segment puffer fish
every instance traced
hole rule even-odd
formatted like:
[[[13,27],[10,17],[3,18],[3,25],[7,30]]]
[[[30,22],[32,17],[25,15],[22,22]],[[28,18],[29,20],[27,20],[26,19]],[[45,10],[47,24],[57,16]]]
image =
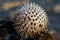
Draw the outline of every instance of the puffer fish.
[[[16,10],[18,11],[14,12],[16,13],[15,16],[14,20],[15,22],[16,27],[14,28],[18,31],[17,32],[21,38],[20,40],[23,40],[28,38],[29,37],[33,38],[36,34],[37,34],[41,35],[41,31],[46,31],[47,29],[48,22],[48,18],[46,13],[45,10],[40,6],[42,5],[38,6],[40,5],[33,3],[28,3],[23,5],[22,6],[22,7]]]

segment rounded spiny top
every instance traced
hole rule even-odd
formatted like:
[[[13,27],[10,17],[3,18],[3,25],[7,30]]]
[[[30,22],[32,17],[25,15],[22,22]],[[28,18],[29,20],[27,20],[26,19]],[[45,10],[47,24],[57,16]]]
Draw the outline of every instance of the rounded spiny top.
[[[15,25],[16,23],[16,29],[20,36],[24,38],[30,37],[34,37],[32,36],[38,33],[39,35],[40,33],[40,32],[46,28],[47,28],[48,19],[46,15],[46,11],[45,13],[44,10],[40,7],[42,6],[38,6],[38,4],[32,3],[26,3],[28,4],[24,4],[21,8],[22,9],[18,9],[16,12],[15,23],[16,21]]]

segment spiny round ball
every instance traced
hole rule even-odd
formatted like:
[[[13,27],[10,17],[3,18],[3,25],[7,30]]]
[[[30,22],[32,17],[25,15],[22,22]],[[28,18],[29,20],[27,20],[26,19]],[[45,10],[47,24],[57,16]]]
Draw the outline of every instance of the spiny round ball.
[[[43,29],[47,27],[48,17],[47,19],[46,12],[43,12],[45,11],[41,8],[42,7],[37,5],[39,4],[32,3],[28,3],[26,4],[25,4],[21,7],[22,8],[17,10],[15,19],[16,25],[16,29],[20,36],[23,37],[27,37],[25,38],[30,37],[34,37],[32,36],[38,33],[39,35],[40,33]]]

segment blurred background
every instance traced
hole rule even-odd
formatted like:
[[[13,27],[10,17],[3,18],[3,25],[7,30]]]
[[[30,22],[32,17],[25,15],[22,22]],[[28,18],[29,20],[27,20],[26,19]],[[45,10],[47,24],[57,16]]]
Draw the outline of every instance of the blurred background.
[[[16,9],[18,9],[19,6],[21,6],[23,4],[27,3],[27,2],[33,2],[40,5],[43,7],[43,9],[45,9],[46,12],[48,16],[48,19],[49,19],[49,26],[48,27],[49,29],[52,29],[56,34],[59,40],[60,40],[60,0],[0,0],[0,29],[3,28],[3,31],[5,32],[4,30],[7,30],[1,26],[6,23],[6,22],[1,21],[1,20],[9,20],[9,17],[8,17],[10,13],[11,13],[17,10]],[[10,37],[10,34],[9,34],[5,37],[5,40],[10,40],[7,38]],[[11,16],[13,16],[13,14]],[[1,34],[3,34],[3,32]],[[7,34],[7,32],[6,33]],[[7,36],[9,36],[7,37]],[[1,37],[1,36],[0,36]],[[1,38],[0,39],[1,39]]]

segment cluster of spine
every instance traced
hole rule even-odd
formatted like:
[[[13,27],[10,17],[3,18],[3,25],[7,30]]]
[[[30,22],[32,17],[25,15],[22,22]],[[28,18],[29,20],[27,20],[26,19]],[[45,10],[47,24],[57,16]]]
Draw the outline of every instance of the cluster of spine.
[[[40,8],[42,7],[37,5],[39,4],[32,3],[29,3],[25,4],[19,9],[15,12],[16,14],[14,19],[16,27],[15,28],[17,31],[19,35],[20,37],[21,35],[21,40],[25,39],[29,37],[31,37],[31,38],[35,36],[37,34],[41,35],[41,31],[47,30],[48,19],[46,14],[45,10],[42,9],[44,8]]]

